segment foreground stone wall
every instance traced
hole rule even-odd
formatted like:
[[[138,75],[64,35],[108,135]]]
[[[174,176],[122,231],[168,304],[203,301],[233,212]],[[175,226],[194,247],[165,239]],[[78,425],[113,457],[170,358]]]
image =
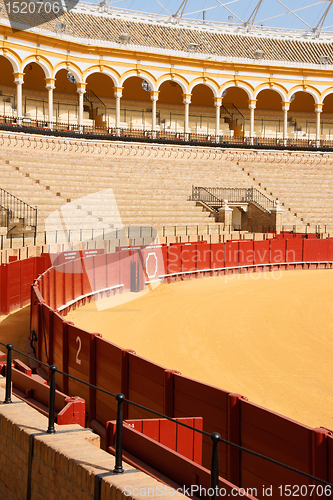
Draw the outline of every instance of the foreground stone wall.
[[[0,498],[8,500],[63,500],[119,500],[136,497],[127,493],[135,487],[155,490],[160,483],[124,463],[125,473],[118,475],[113,474],[114,457],[99,448],[100,438],[89,429],[85,429],[77,425],[56,426],[56,434],[47,434],[48,419],[14,396],[12,404],[4,404],[5,393],[4,389],[5,381],[0,378]],[[181,495],[178,500],[185,500]]]

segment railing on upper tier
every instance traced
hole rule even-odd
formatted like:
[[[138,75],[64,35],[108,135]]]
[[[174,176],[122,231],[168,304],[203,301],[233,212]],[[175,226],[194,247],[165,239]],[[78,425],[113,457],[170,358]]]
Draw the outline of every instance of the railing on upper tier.
[[[232,203],[244,203],[253,202],[269,213],[275,207],[274,201],[270,199],[257,189],[252,187],[250,188],[236,188],[202,187],[192,186],[192,201],[201,201],[215,209],[222,207],[226,201]]]
[[[145,142],[196,145],[225,148],[226,147],[270,149],[307,150],[333,151],[333,140],[295,139],[291,138],[285,139],[276,138],[248,137],[240,137],[210,134],[200,134],[179,132],[143,130],[128,128],[100,127],[54,122],[51,130],[48,123],[44,120],[35,120],[28,118],[23,118],[21,125],[18,121],[18,119],[10,116],[0,116],[0,129],[9,131],[56,136],[61,136],[74,138],[95,139],[106,141],[122,140],[123,141],[140,141]]]
[[[28,226],[33,227],[35,232],[37,228],[37,209],[29,205],[22,200],[5,190],[0,187],[0,222],[3,227],[7,227],[9,229],[10,220],[17,219],[21,220],[23,222],[23,226]]]

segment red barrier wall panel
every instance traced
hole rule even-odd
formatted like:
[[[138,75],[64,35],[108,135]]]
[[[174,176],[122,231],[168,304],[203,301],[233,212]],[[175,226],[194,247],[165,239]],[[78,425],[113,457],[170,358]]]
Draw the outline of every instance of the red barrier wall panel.
[[[239,265],[238,260],[238,250],[239,246],[238,241],[229,241],[225,243],[225,267],[236,267]]]
[[[51,308],[47,304],[42,304],[39,309],[40,319],[40,324],[41,330],[39,331],[39,335],[41,338],[42,347],[39,359],[45,363],[50,364],[50,316],[52,312]]]
[[[219,432],[222,438],[228,439],[228,420],[227,416],[228,408],[228,392],[216,388],[185,377],[181,375],[174,374],[174,417],[183,417],[198,416],[203,417],[203,429],[208,433]],[[220,474],[227,475],[227,448],[223,443],[219,443],[219,462]],[[209,468],[211,459],[211,440],[204,436],[203,441],[203,466]]]
[[[328,240],[327,238],[327,253],[328,259],[329,261],[333,261],[333,238],[329,238]]]
[[[9,313],[21,307],[21,261],[17,261],[7,264],[8,270],[8,289],[7,294],[8,292],[9,306]]]
[[[30,299],[30,293],[31,285],[36,277],[36,258],[34,257],[21,261],[21,291],[22,307],[29,303]]]
[[[84,269],[83,278],[83,294],[85,295],[90,293],[96,290],[95,285],[95,278],[94,259],[90,257],[88,258],[82,259],[82,265]]]
[[[100,337],[96,337],[96,358],[98,361],[96,365],[96,385],[101,388],[111,392],[117,394],[122,392],[121,378],[122,370],[122,363],[123,349]],[[103,425],[111,418],[115,418],[117,411],[117,404],[115,398],[99,391],[96,391],[96,420]]]
[[[182,269],[181,258],[182,246],[180,245],[175,245],[168,247],[167,256],[167,274],[169,274],[180,273]]]
[[[200,270],[211,269],[211,258],[212,254],[211,249],[211,245],[209,244],[198,244],[197,246],[196,244],[197,260],[197,269]]]
[[[240,432],[242,446],[252,450],[307,473],[311,473],[311,439],[312,429],[244,400],[240,400],[241,407],[240,412],[241,417]],[[262,491],[262,485],[266,483],[275,487],[275,494],[274,498],[278,498],[277,486],[285,484],[296,485],[309,484],[306,478],[296,473],[286,470],[281,467],[259,458],[251,456],[245,452],[241,452],[241,469],[242,485],[246,483],[249,486],[258,488],[258,491]]]
[[[101,290],[106,288],[107,286],[107,278],[106,265],[107,261],[105,253],[104,255],[100,255],[93,257],[94,261],[95,273],[95,290]]]
[[[131,273],[131,263],[133,259],[133,251],[131,251],[127,249],[126,249],[119,252],[119,256],[120,260],[119,259],[120,270],[121,284],[123,284],[124,285],[123,290],[125,291],[129,291],[130,289],[131,279],[130,281]]]
[[[52,362],[57,366],[59,370],[64,371],[63,360],[63,325],[64,321],[62,317],[57,312],[52,312],[51,317],[53,329],[53,341],[51,346],[50,344],[50,354],[52,354]],[[56,384],[58,389],[65,392],[63,385],[63,376],[56,373]]]
[[[211,267],[212,269],[216,269],[225,267],[225,243],[218,243],[216,244],[211,244]]]
[[[239,243],[239,264],[240,266],[253,265],[254,259],[253,245],[253,241],[245,240],[240,240]]]
[[[84,381],[89,382],[90,380],[90,364],[91,344],[93,340],[93,335],[72,325],[68,325],[68,344],[67,348],[68,352],[68,373]],[[74,396],[79,396],[86,400],[86,408],[89,409],[89,388],[85,385],[71,379],[68,382],[69,393]]]
[[[269,244],[270,244],[269,240],[265,241],[254,241],[254,264],[259,265],[268,264],[270,261],[270,251]]]
[[[73,286],[73,261],[71,262],[67,262],[63,264],[64,280],[64,303],[66,304],[74,299]]]
[[[73,294],[74,298],[76,298],[82,295],[83,295],[83,270],[80,258],[79,260],[73,261]]]
[[[151,246],[143,247],[141,250],[143,266],[145,270],[146,280],[149,281],[157,280],[161,276],[167,273],[166,272],[165,264],[167,261],[167,247],[160,245],[149,245]]]
[[[323,240],[315,239],[304,239],[303,256],[303,260],[311,262],[322,261],[328,261],[328,251],[329,245],[327,239]]]
[[[286,262],[285,257],[286,259],[285,251],[286,253],[286,240],[284,239],[276,240],[278,239],[272,239],[274,240],[270,240],[270,262],[273,263],[279,263]]]
[[[196,271],[197,267],[197,245],[189,245],[185,244],[181,246],[181,271],[183,272]]]
[[[108,254],[106,255],[107,261],[106,270],[107,272],[106,277],[107,287],[110,287],[115,286],[122,283],[121,279],[122,279],[120,272],[120,252],[117,252],[113,254]]]
[[[307,240],[289,239],[286,242],[286,262],[299,262],[303,261],[303,243]]]
[[[156,364],[150,362],[134,354],[129,353],[129,381],[128,396],[130,400],[159,412],[163,414],[164,406],[164,368]],[[128,418],[151,418],[153,414],[137,408],[129,404],[128,414]]]
[[[64,274],[62,271],[62,265],[56,268],[55,269],[55,275],[54,273],[55,281],[55,307],[56,309],[61,306],[65,304],[64,295]]]

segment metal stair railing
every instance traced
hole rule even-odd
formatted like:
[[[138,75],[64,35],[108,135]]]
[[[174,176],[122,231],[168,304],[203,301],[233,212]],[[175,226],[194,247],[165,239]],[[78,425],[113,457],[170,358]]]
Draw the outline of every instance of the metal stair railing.
[[[97,96],[95,92],[91,90],[87,90],[86,94],[84,94],[84,100],[86,101],[90,104],[93,117],[94,119],[94,109],[96,109],[96,114],[98,114],[98,106],[102,106],[103,110],[102,115],[103,113],[105,117],[106,115],[106,106],[102,100]]]
[[[7,230],[9,227],[10,218],[14,218],[23,219],[24,226],[30,226],[35,228],[35,232],[37,229],[37,208],[32,207],[22,200],[0,187],[0,209],[1,211],[5,210],[7,212],[7,216],[5,217]]]
[[[274,201],[270,199],[256,188],[217,188],[192,186],[192,195],[191,199],[194,201],[202,201],[212,208],[214,207],[218,208],[223,206],[226,200],[231,203],[244,203],[253,202],[262,209],[269,212],[273,209],[275,205]]]

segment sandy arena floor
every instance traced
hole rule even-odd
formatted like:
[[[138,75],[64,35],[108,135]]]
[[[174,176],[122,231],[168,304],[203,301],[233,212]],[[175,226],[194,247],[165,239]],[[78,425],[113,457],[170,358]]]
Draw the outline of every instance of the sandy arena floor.
[[[102,333],[103,337],[125,348],[132,348],[140,355],[170,369],[175,369],[187,376],[232,392],[240,393],[251,401],[313,427],[325,426],[333,430],[333,271],[327,270],[295,271],[243,275],[195,280],[162,285],[143,295],[129,294],[89,304],[70,313],[66,319],[89,331]],[[129,298],[134,300],[121,303]]]

